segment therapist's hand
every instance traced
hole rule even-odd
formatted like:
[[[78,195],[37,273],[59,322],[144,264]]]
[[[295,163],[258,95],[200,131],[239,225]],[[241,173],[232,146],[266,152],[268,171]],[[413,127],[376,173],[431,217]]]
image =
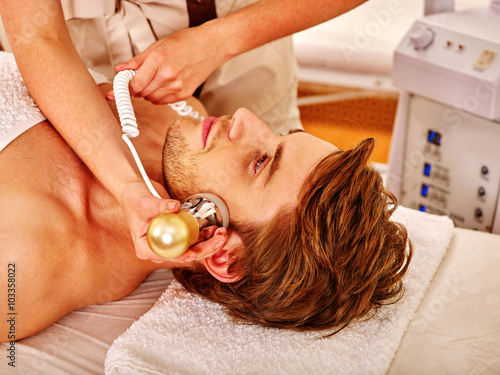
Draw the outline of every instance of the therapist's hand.
[[[196,260],[200,260],[208,257],[216,253],[227,241],[227,233],[225,228],[209,227],[200,231],[200,235],[196,243],[192,246],[183,254],[176,258],[167,259],[160,257],[153,252],[148,245],[146,236],[148,227],[152,219],[161,214],[168,212],[177,212],[180,207],[180,202],[169,198],[167,193],[163,187],[158,183],[152,182],[159,195],[166,199],[159,199],[153,196],[145,184],[141,181],[129,183],[123,198],[123,207],[134,244],[137,257],[141,259],[148,260],[158,263],[168,262],[173,263],[184,264]]]
[[[137,97],[142,97],[155,104],[163,104],[172,103],[189,98],[214,70],[228,59],[224,52],[224,47],[217,34],[212,28],[203,25],[198,27],[179,31],[152,44],[149,48],[126,63],[115,67],[116,72],[129,69],[138,70],[130,84],[131,94]]]

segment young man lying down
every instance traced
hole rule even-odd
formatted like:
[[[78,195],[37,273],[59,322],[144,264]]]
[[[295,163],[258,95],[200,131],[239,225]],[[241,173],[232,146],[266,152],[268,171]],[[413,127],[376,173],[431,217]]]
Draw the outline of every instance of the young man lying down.
[[[181,201],[190,195],[202,192],[215,194],[224,200],[230,213],[230,227],[203,231],[200,244],[210,256],[194,261],[188,257],[158,262],[138,259],[120,206],[101,185],[47,121],[38,122],[7,145],[0,153],[0,229],[1,280],[0,305],[3,320],[9,317],[8,268],[15,264],[15,340],[35,334],[75,309],[120,299],[132,291],[156,268],[173,268],[175,276],[187,289],[225,306],[230,315],[241,321],[297,330],[325,330],[330,334],[383,305],[396,301],[402,290],[402,279],[408,267],[411,251],[405,227],[390,221],[395,199],[383,188],[381,176],[367,164],[375,142],[370,138],[351,150],[341,151],[332,145],[301,131],[279,137],[245,108],[216,120],[205,137],[203,123],[190,117],[180,117],[168,106],[155,106],[143,100],[135,100],[134,105],[141,133],[134,143],[150,178],[166,187],[171,197]],[[0,336],[2,340],[12,340],[4,323]],[[201,114],[205,111],[193,98],[190,102]],[[111,84],[101,84],[103,95],[111,89]]]

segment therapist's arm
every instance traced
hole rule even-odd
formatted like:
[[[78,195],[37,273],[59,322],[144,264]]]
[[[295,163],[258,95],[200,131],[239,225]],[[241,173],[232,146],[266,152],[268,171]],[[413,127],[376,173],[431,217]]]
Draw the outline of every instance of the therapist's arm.
[[[213,21],[213,27],[219,28],[218,32],[223,41],[224,50],[227,54],[226,59],[230,58],[272,41],[298,32],[319,24],[343,14],[367,1],[365,0],[260,0],[234,13]]]
[[[117,70],[139,69],[131,84],[132,91],[136,96],[144,97],[154,103],[159,104],[174,102],[192,95],[195,89],[204,82],[215,69],[235,56],[283,37],[288,36],[331,19],[348,11],[367,1],[365,0],[260,0],[231,14],[208,22],[198,27],[180,31],[158,41],[128,62],[117,67]]]
[[[148,247],[145,238],[147,226],[152,218],[168,209],[177,209],[179,203],[170,199],[161,200],[153,197],[142,180],[133,160],[121,137],[121,128],[100,91],[87,70],[73,45],[68,32],[59,0],[0,0],[0,12],[14,54],[25,83],[38,106],[53,126],[124,209],[136,248],[137,255],[143,258],[160,260]],[[160,185],[156,186],[161,195],[167,197],[166,192]]]

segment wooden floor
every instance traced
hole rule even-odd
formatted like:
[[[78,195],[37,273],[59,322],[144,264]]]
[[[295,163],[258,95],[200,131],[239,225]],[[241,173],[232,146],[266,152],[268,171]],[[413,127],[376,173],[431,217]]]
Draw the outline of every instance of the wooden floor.
[[[378,141],[371,161],[387,164],[392,131],[397,105],[398,97],[397,93],[364,90],[301,82],[299,86],[299,107],[304,128],[308,132],[333,144],[342,149],[350,148],[366,138],[373,137]]]

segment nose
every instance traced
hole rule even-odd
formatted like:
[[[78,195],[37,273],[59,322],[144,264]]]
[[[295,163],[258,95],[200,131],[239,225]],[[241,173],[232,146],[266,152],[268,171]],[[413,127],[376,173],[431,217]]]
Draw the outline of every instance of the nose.
[[[244,126],[245,122],[248,117],[248,110],[243,108],[239,108],[234,114],[232,118],[232,124],[228,134],[229,139],[233,142],[236,142],[240,140],[243,134],[244,130]]]
[[[244,108],[239,108],[234,114],[232,118],[232,124],[228,134],[229,139],[233,142],[238,142],[245,138],[249,138],[255,141],[269,134],[266,133],[272,133],[266,124],[264,123],[250,111]]]

